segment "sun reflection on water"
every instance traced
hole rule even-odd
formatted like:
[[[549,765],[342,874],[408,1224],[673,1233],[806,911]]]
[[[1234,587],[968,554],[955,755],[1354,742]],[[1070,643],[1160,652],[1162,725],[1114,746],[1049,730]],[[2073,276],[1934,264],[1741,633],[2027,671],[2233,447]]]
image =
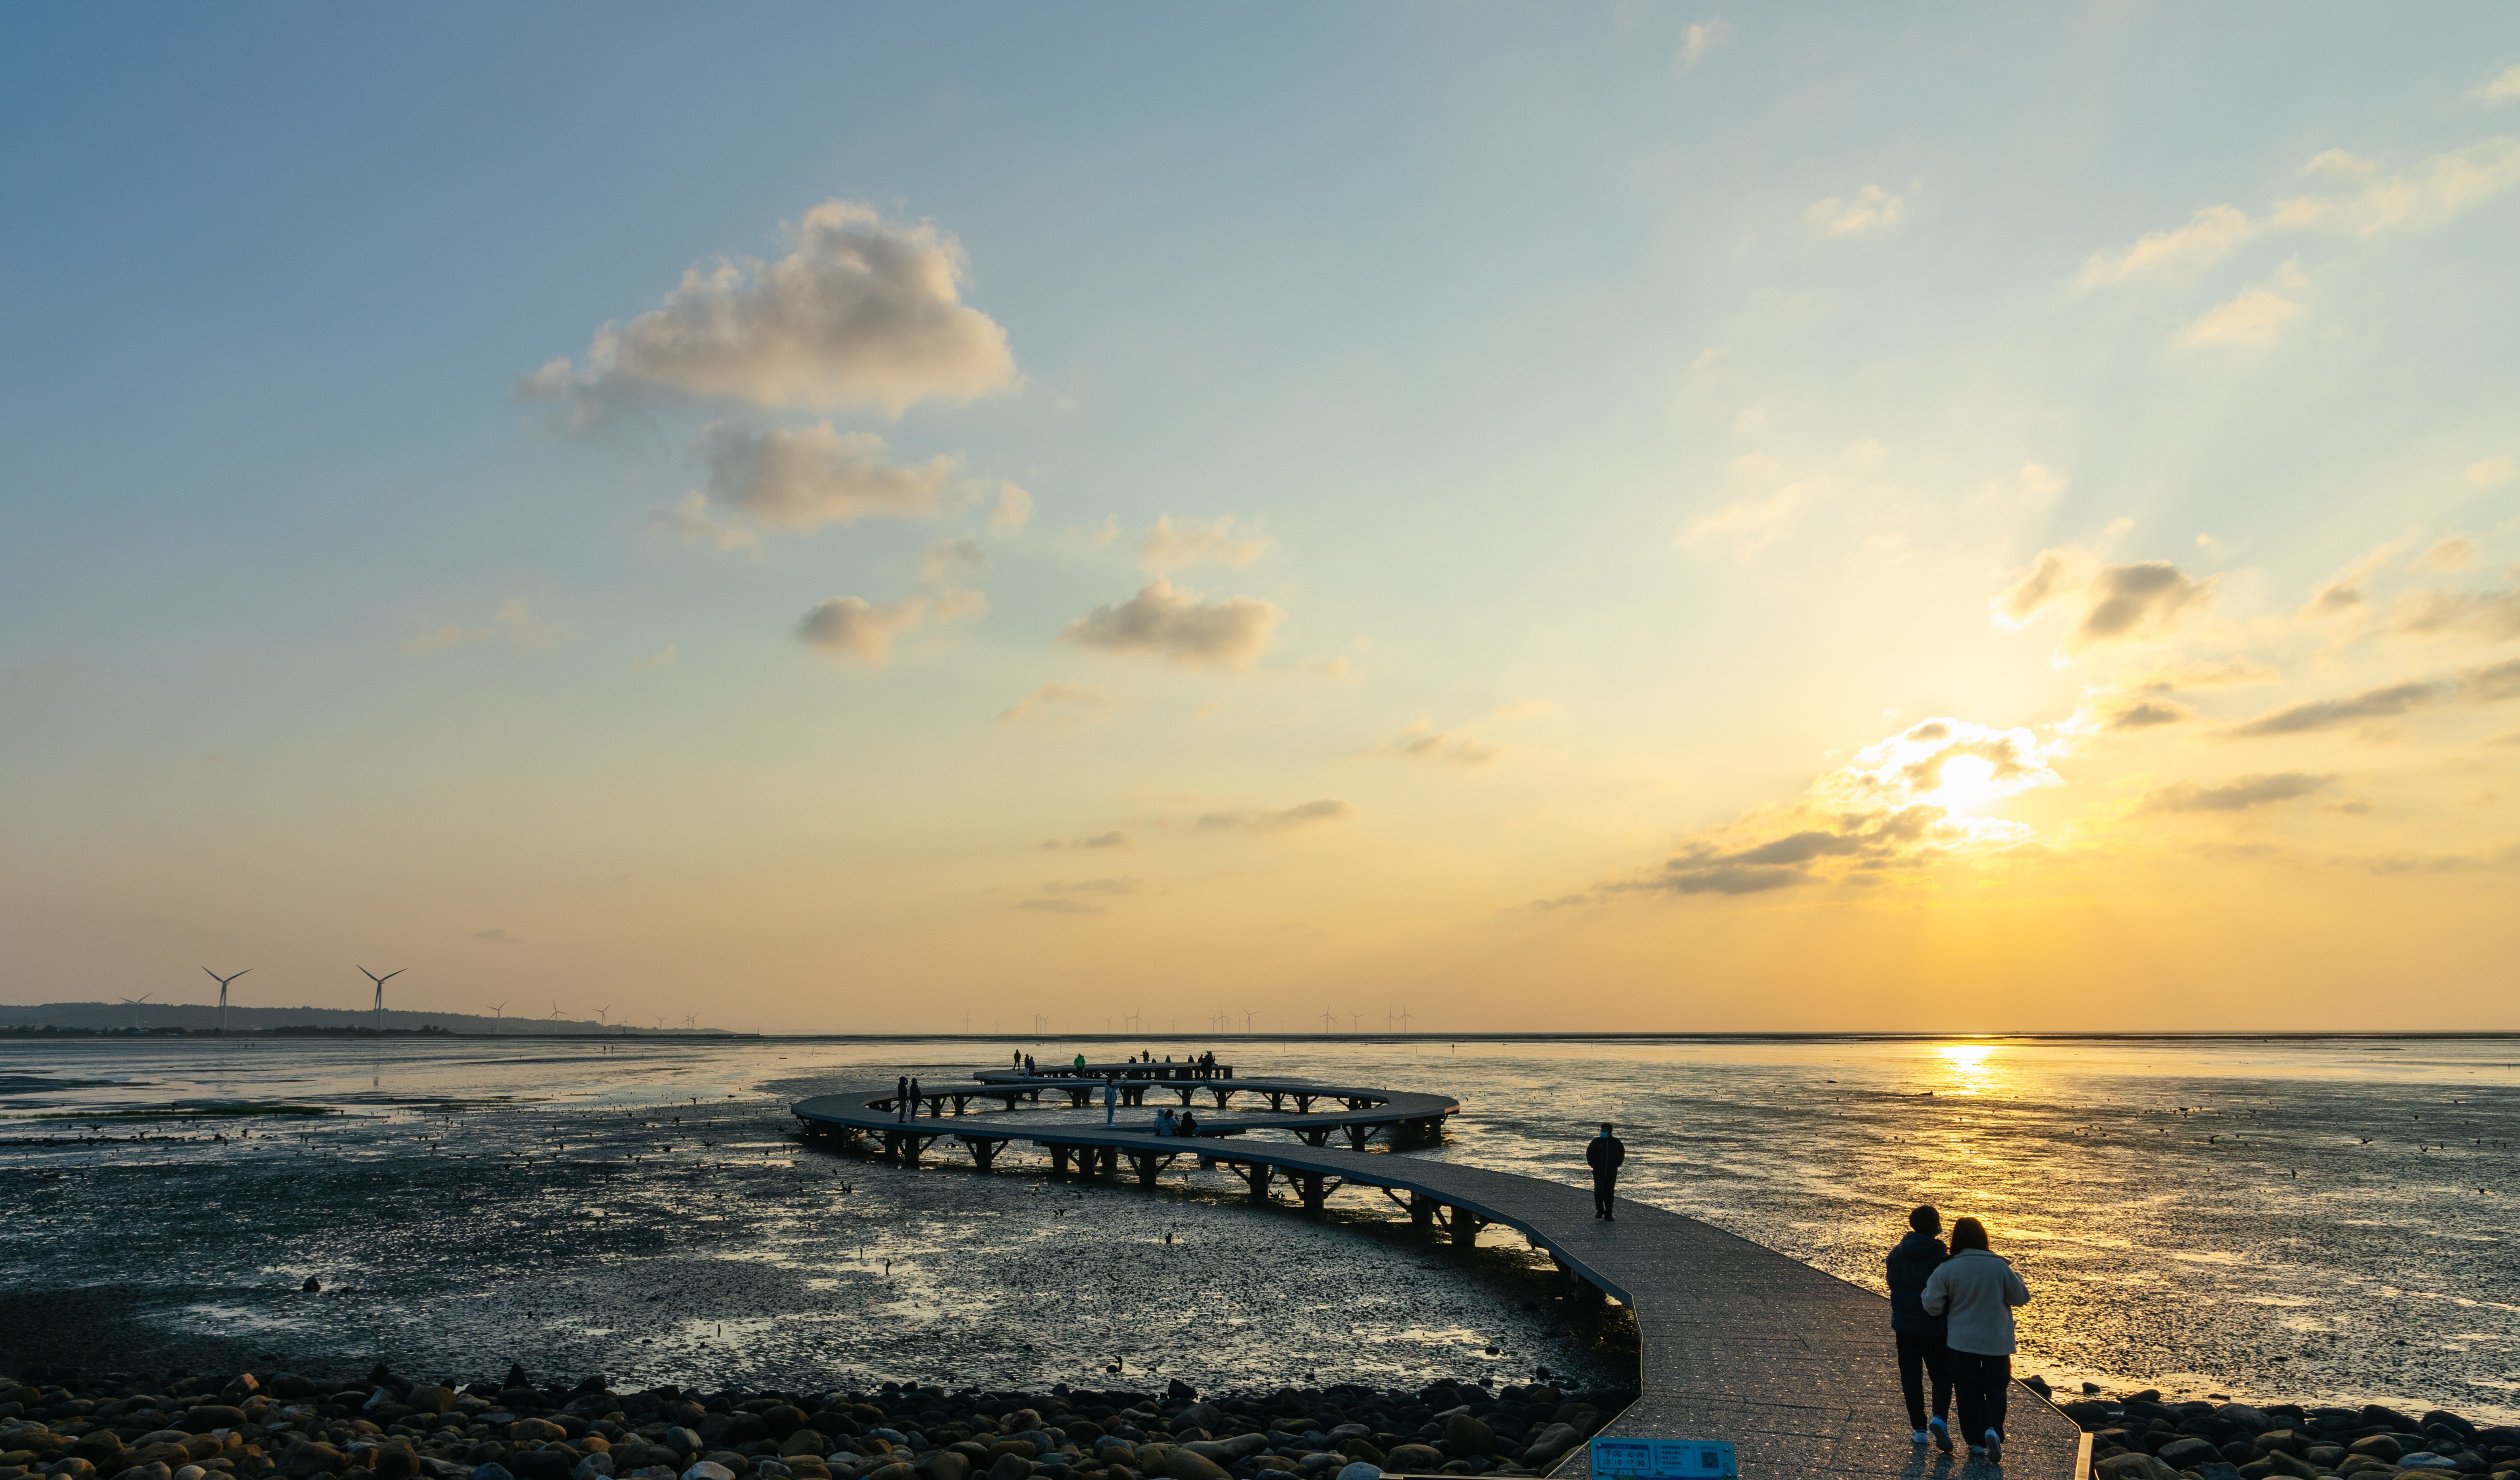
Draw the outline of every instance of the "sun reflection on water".
[[[1979,1095],[1994,1087],[2000,1078],[1999,1067],[1993,1061],[1996,1051],[1995,1045],[1962,1043],[1938,1046],[1936,1051],[1951,1078],[1948,1093]]]

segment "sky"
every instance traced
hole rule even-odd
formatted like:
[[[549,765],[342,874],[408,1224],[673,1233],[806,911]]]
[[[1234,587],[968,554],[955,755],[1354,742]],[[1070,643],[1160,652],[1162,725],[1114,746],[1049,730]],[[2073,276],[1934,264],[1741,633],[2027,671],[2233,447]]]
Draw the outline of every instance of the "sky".
[[[365,1006],[373,968],[396,1004],[790,1031],[1286,1030],[1965,1031],[2520,1028],[2520,11],[2113,4],[2070,6],[805,7],[11,8],[0,17],[0,998],[209,1000],[213,966],[255,1005]]]

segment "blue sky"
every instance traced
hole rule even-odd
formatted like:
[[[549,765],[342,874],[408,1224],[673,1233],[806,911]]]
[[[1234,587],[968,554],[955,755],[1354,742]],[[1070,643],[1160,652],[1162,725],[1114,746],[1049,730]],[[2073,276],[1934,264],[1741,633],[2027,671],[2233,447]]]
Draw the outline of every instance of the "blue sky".
[[[2003,1001],[1982,944],[1883,955],[1884,912],[1994,910],[2061,956],[2138,930],[2173,1001],[2210,978],[2240,1021],[2275,1001],[2229,963],[2332,961],[2334,943],[2281,924],[2288,899],[2369,899],[2363,935],[2433,920],[2436,1021],[2508,1017],[2466,963],[2508,945],[2491,899],[2514,844],[2500,699],[2443,696],[2277,757],[2196,737],[2274,706],[2492,667],[2512,560],[2520,24],[2505,10],[2057,9],[1389,8],[1254,13],[617,9],[10,13],[0,81],[12,151],[0,246],[15,292],[0,369],[0,723],[19,1000],[125,991],[206,951],[283,962],[274,985],[324,1002],[343,951],[402,951],[416,995],[523,979],[675,990],[710,971],[773,1025],[931,1026],[903,1004],[1031,996],[1079,1014],[1216,977],[1246,998],[1450,993],[1463,1025],[1520,1026],[1536,963],[1580,962],[1588,1025],[1859,1025],[1880,981],[1959,980]],[[643,394],[591,431],[516,387],[722,260],[779,262],[830,201],[877,243],[934,243],[958,306],[1001,331],[1012,369],[981,388],[877,404]],[[1728,864],[1790,835],[1850,758],[1932,716],[2032,736],[2054,782],[1918,803],[1990,825],[1895,857],[1841,818],[1818,861]],[[709,437],[819,431],[896,469],[947,468],[933,506],[685,543],[660,515],[706,485]],[[2049,550],[2083,592],[2160,563],[2182,583],[2106,639],[2072,638],[2071,597],[1988,619]],[[1101,644],[1080,624],[1160,580],[1188,611],[1275,611],[1222,650]],[[2147,675],[2213,661],[2272,669],[2139,736],[2072,728]],[[2195,882],[2240,856],[2265,935],[2194,918]],[[906,623],[887,645],[799,642],[799,622],[836,598]],[[2173,806],[2240,777],[2296,777],[2292,795],[2225,809]],[[1170,564],[1145,546],[1158,518],[1220,538]],[[1877,863],[1901,903],[1827,859]],[[1122,832],[1088,869],[1060,842]],[[2352,1012],[2359,960],[2323,988]]]

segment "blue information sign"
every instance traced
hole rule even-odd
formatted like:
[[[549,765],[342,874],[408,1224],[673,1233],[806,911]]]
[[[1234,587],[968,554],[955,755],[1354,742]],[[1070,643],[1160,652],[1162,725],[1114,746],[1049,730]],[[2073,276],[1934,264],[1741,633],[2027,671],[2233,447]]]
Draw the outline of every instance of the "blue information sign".
[[[1734,1446],[1730,1442],[1705,1440],[1662,1440],[1596,1438],[1590,1442],[1591,1473],[1599,1480],[1731,1480],[1738,1474]]]

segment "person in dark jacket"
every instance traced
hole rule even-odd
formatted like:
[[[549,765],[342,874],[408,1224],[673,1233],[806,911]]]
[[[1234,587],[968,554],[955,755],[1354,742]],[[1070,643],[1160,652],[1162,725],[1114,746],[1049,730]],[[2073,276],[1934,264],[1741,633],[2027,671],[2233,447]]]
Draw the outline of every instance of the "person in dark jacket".
[[[1901,1382],[1912,1426],[1912,1444],[1924,1445],[1929,1439],[1945,1453],[1954,1452],[1948,1421],[1954,1390],[1943,1317],[1926,1313],[1921,1296],[1934,1271],[1949,1257],[1939,1236],[1943,1226],[1937,1209],[1929,1205],[1915,1207],[1909,1216],[1910,1233],[1886,1255],[1887,1278]],[[1931,1374],[1933,1417],[1928,1421],[1924,1399],[1924,1377]]]
[[[1600,1123],[1599,1134],[1588,1143],[1587,1159],[1592,1170],[1597,1218],[1614,1221],[1613,1206],[1616,1180],[1625,1155],[1624,1144],[1614,1136],[1612,1123]]]

